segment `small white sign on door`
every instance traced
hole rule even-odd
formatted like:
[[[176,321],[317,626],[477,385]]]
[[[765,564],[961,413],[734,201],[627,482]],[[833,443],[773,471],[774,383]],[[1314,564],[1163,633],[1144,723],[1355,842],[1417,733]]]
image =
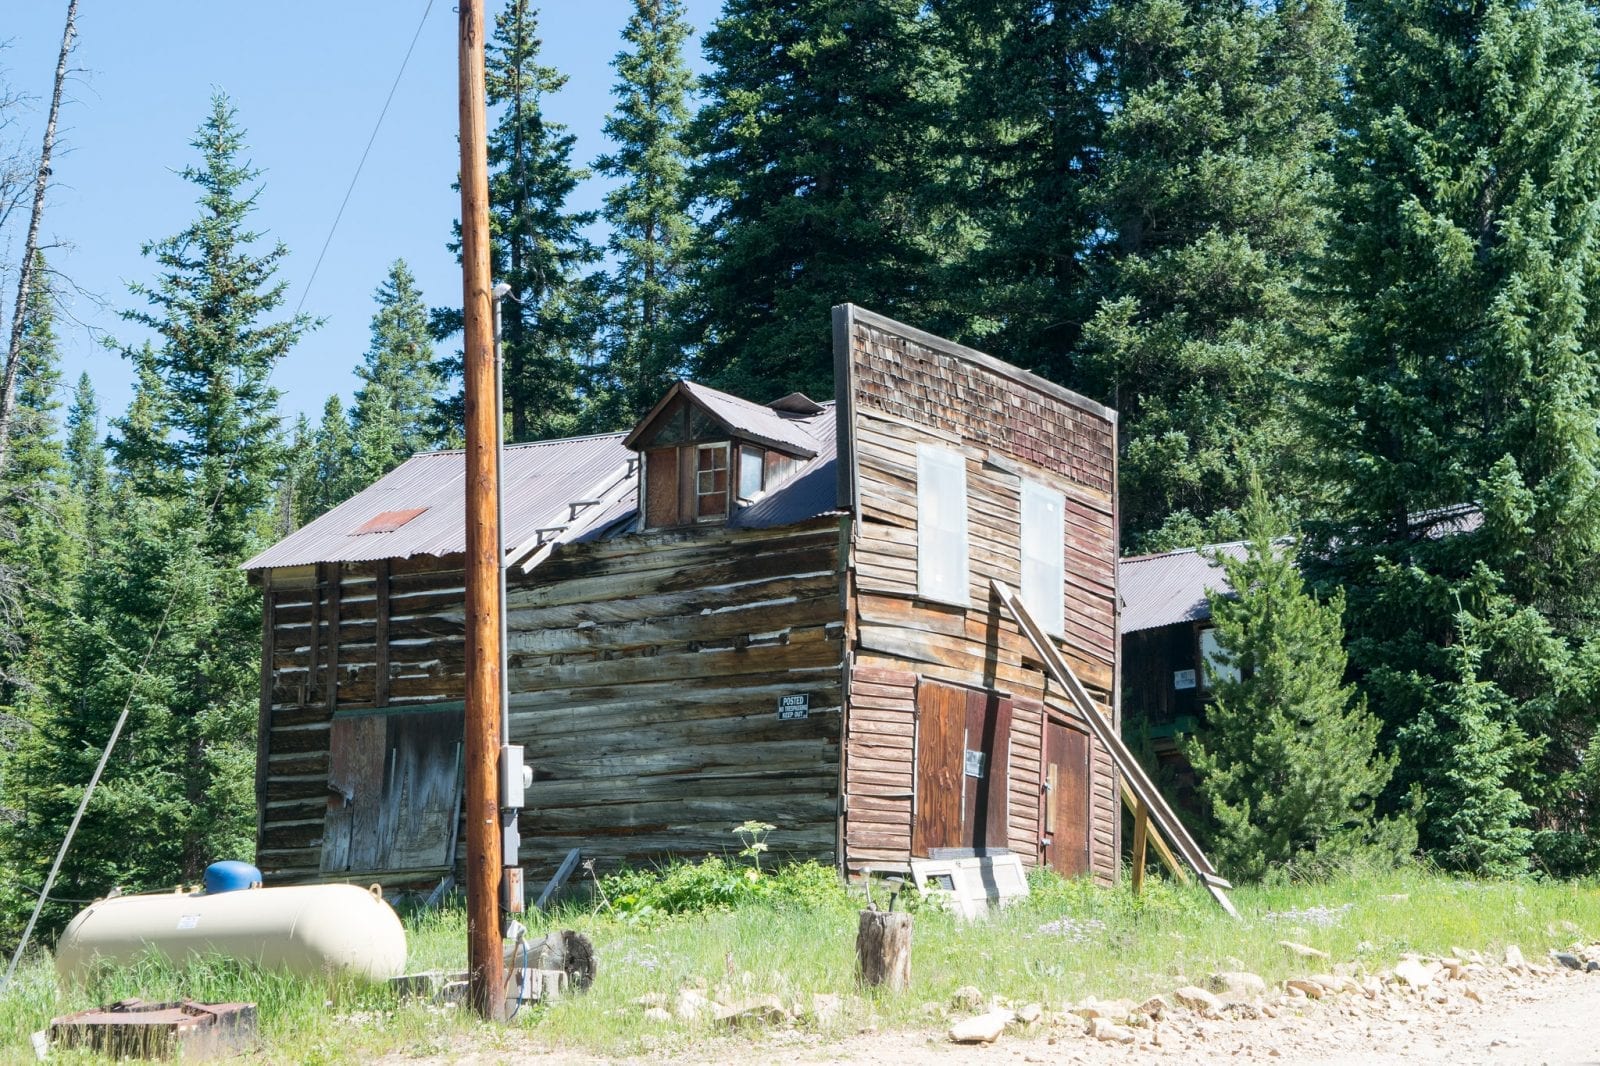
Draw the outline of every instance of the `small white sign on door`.
[[[1174,689],[1179,690],[1191,690],[1196,688],[1196,671],[1192,669],[1174,671]]]

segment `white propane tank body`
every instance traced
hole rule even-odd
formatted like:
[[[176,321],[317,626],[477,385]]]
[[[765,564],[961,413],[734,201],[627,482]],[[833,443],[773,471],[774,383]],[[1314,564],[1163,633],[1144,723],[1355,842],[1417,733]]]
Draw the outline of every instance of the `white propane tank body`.
[[[94,902],[74,918],[62,934],[55,949],[56,968],[61,979],[81,982],[98,965],[128,965],[154,950],[180,965],[189,956],[217,954],[303,975],[344,972],[381,980],[402,974],[407,953],[404,929],[395,911],[373,890],[346,884],[262,888],[213,894],[183,893],[120,896]]]

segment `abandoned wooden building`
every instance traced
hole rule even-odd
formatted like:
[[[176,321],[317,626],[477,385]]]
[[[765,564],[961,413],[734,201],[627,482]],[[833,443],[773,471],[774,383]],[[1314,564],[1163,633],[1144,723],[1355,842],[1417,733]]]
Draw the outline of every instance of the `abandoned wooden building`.
[[[529,877],[545,876],[572,846],[605,866],[727,850],[738,822],[768,821],[773,852],[824,859],[852,871],[899,868],[936,848],[1011,849],[1025,862],[1112,880],[1119,860],[1119,799],[1111,761],[991,593],[994,579],[1015,587],[1115,727],[1118,707],[1114,412],[996,359],[849,305],[834,309],[836,395],[819,404],[796,393],[765,406],[682,381],[630,432],[511,446],[503,452],[510,731],[536,773],[519,826]],[[258,864],[273,882],[378,878],[419,883],[449,871],[458,856],[463,676],[463,456],[445,451],[418,456],[245,564],[265,596],[258,775]]]

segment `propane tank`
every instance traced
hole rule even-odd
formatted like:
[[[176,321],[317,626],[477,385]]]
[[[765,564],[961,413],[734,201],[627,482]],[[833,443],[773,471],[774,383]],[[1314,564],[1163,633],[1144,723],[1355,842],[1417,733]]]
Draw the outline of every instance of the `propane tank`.
[[[180,965],[191,956],[216,954],[302,975],[349,973],[383,981],[403,972],[407,951],[404,931],[396,912],[383,900],[376,884],[371,889],[335,884],[263,888],[215,893],[195,892],[122,896],[96,901],[72,919],[54,949],[58,975],[65,981],[80,982],[98,966],[130,964],[153,950]]]

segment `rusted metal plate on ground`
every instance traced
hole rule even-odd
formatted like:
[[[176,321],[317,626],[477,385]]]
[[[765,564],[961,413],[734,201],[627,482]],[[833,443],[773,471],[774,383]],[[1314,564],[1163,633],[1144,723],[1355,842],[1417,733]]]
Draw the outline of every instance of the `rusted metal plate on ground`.
[[[254,1048],[257,1034],[256,1006],[251,1003],[204,1004],[188,1000],[162,1003],[148,1003],[130,998],[102,1008],[87,1010],[53,1019],[50,1029],[51,1043],[58,1048],[86,1048],[115,1059],[129,1057],[199,1061],[246,1053]]]

